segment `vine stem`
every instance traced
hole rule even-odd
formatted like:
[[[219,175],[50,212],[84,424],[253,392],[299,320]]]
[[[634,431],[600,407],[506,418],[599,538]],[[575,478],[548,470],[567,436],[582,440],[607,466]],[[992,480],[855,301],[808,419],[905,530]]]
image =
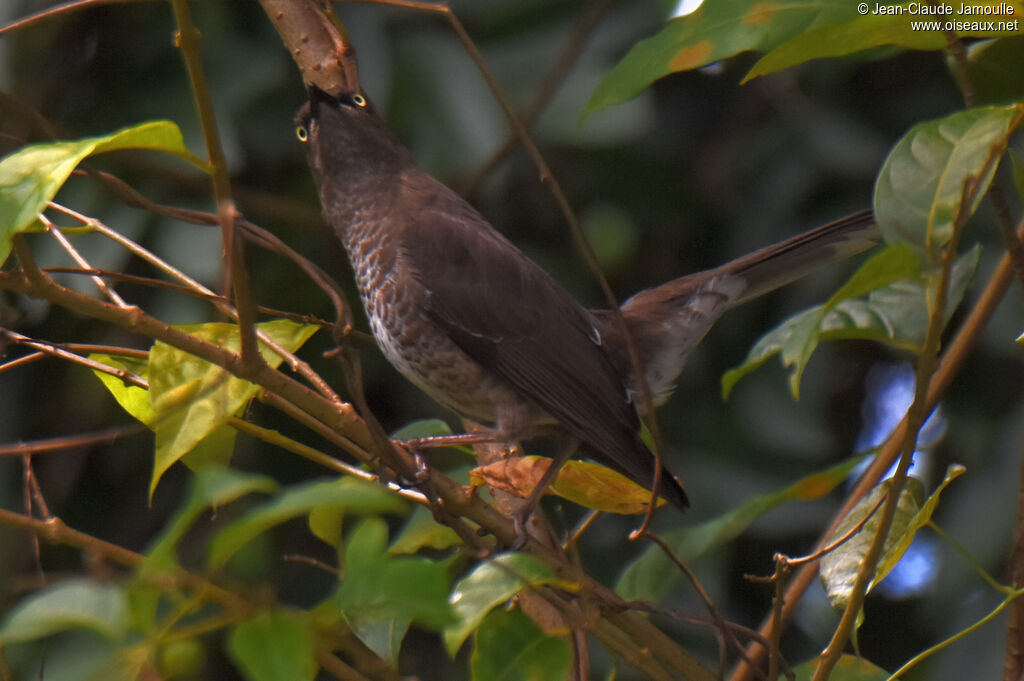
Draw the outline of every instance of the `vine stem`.
[[[171,0],[178,29],[177,43],[182,53],[196,103],[209,159],[212,169],[212,182],[222,236],[222,243],[238,315],[242,362],[257,363],[263,362],[257,344],[255,324],[255,307],[252,297],[248,273],[244,266],[241,240],[237,238],[235,226],[236,211],[232,197],[226,157],[223,150],[209,90],[201,64],[200,43],[201,34],[192,21],[188,0]]]
[[[907,474],[913,462],[919,431],[935,407],[928,399],[930,383],[937,367],[947,298],[952,270],[963,229],[970,214],[969,208],[980,184],[979,175],[964,181],[950,239],[942,252],[940,274],[934,297],[930,302],[929,321],[924,344],[917,363],[914,400],[907,411],[899,461],[895,472],[891,478],[886,499],[879,518],[879,525],[868,550],[862,559],[845,610],[832,638],[820,657],[811,681],[825,681],[829,678],[845,647],[857,626],[866,593],[876,573],[877,564],[883,554],[890,529],[897,510],[900,496],[907,483]],[[991,155],[988,162],[995,162]]]
[[[1014,280],[1014,264],[1010,255],[1004,253],[974,307],[943,355],[929,383],[926,405],[929,411],[934,408],[957,374]],[[874,487],[895,462],[907,430],[907,417],[903,418],[885,443],[876,458],[851,492],[830,525],[822,534],[821,545],[833,534],[840,521],[867,492]],[[802,567],[791,580],[785,594],[782,618],[783,625],[791,619],[799,602],[817,575],[818,563],[811,563]],[[753,672],[750,664],[741,663],[730,677],[730,681],[749,681]],[[763,659],[766,650],[756,641],[747,651],[755,665]],[[760,628],[761,635],[768,640],[773,635],[773,620],[770,615]],[[1024,239],[1024,219],[1017,226],[1018,238]]]

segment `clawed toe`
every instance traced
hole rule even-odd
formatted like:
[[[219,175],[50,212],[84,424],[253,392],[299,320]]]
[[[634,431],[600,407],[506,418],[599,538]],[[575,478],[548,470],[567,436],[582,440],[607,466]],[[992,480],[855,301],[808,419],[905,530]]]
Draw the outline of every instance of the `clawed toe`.
[[[518,551],[524,548],[530,537],[527,527],[527,523],[533,511],[532,507],[528,506],[515,512],[511,516],[513,523],[515,537],[511,546],[513,550]]]

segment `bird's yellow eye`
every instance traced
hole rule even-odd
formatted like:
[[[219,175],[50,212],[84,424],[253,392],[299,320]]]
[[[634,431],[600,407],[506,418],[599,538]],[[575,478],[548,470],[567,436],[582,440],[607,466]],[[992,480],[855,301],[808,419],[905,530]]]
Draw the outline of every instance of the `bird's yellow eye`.
[[[296,135],[300,142],[306,143],[309,137],[307,127],[300,125],[296,127]]]
[[[351,96],[351,101],[356,105],[360,107],[364,107],[367,105],[367,101],[365,97],[360,94],[356,93]]]

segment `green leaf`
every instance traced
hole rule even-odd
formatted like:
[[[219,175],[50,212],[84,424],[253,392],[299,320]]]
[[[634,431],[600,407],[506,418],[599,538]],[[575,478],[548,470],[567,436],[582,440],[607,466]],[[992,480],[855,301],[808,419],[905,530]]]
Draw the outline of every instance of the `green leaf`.
[[[663,538],[684,563],[692,561],[716,547],[731,541],[741,533],[756,519],[782,503],[817,499],[827,494],[848,477],[850,472],[864,457],[856,457],[831,468],[812,474],[779,491],[757,496],[719,517],[693,527],[678,528],[664,533]],[[640,600],[655,603],[662,601],[681,579],[678,568],[666,557],[659,547],[651,545],[625,571],[614,588],[626,600]]]
[[[1024,201],[1024,157],[1013,149],[1011,149],[1009,154],[1012,162],[1012,172],[1015,188],[1019,197]]]
[[[966,469],[962,465],[954,464],[948,467],[945,477],[941,483],[909,521],[906,528],[897,536],[897,540],[893,547],[885,552],[877,568],[875,577],[869,587],[869,591],[878,583],[892,570],[909,548],[918,530],[929,523],[939,500],[940,494],[950,482],[964,473]]]
[[[496,610],[489,613],[480,625],[475,638],[475,644],[471,660],[471,680],[476,681],[562,681],[567,678],[572,662],[572,651],[566,639],[546,635],[535,622],[519,610]]]
[[[138,570],[140,579],[130,585],[128,593],[132,616],[133,627],[145,632],[152,632],[156,623],[159,606],[167,590],[153,584],[153,575],[177,572],[180,568],[177,556],[177,548],[182,538],[200,515],[210,508],[216,509],[248,494],[255,493],[271,494],[277,489],[277,483],[270,478],[225,468],[209,468],[197,472],[192,478],[187,500],[157,539],[151,544],[145,560]]]
[[[256,394],[259,386],[231,375],[225,370],[195,356],[158,341],[151,350],[149,364],[150,397],[155,413],[156,450],[149,493],[151,497],[164,471],[220,428]],[[300,325],[287,320],[275,320],[259,324],[257,328],[283,347],[294,353],[317,329],[315,325]],[[209,323],[176,327],[180,331],[238,353],[240,342],[237,324]],[[196,459],[223,461],[225,449],[233,443],[233,432],[229,437],[222,431]],[[261,354],[270,366],[277,367],[283,359],[261,343]]]
[[[831,543],[848,534],[871,513],[871,516],[858,531],[839,546],[822,557],[819,576],[826,590],[829,599],[835,609],[842,610],[848,604],[857,574],[879,528],[881,509],[880,503],[888,493],[891,481],[885,480],[859,501],[843,519],[827,543]],[[896,551],[901,539],[910,529],[912,520],[921,508],[924,487],[918,479],[910,477],[907,481],[907,485],[901,492],[893,521],[885,543],[884,555]]]
[[[880,228],[888,243],[909,243],[928,262],[940,262],[941,253],[951,237],[954,221],[964,221],[975,211],[993,176],[1011,135],[1024,119],[1024,104],[1003,107],[991,106],[962,111],[944,118],[915,125],[890,152],[875,185],[874,210]],[[973,185],[973,189],[965,193],[965,186]]]
[[[228,642],[228,650],[234,663],[248,681],[298,681],[311,680],[316,676],[317,667],[314,656],[313,635],[304,621],[298,618],[280,613],[262,613],[241,623],[231,632]]]
[[[791,38],[818,26],[836,23],[856,17],[855,3],[844,0],[718,0],[704,3],[692,14],[669,21],[659,33],[636,44],[602,81],[594,91],[584,110],[585,115],[628,100],[636,96],[652,82],[668,74],[698,68],[748,50],[769,50]]]
[[[173,639],[167,643],[160,645],[156,655],[156,667],[161,679],[200,679],[207,660],[206,651],[201,640],[197,638]]]
[[[120,587],[112,584],[102,584],[84,579],[76,579],[61,583],[28,596],[10,611],[0,629],[0,645],[34,640],[72,629],[87,629],[98,633],[110,640],[119,640],[124,636],[128,625],[128,604],[124,593]]]
[[[422,558],[405,556],[391,557],[386,555],[387,537],[387,525],[381,518],[370,517],[360,522],[346,544],[343,580],[334,601],[348,619],[362,622],[364,627],[371,621],[416,621],[429,628],[440,629],[452,621],[452,612],[448,602],[448,579],[444,564]]]
[[[881,323],[881,318],[874,314],[858,314],[829,318],[829,312],[851,298],[855,298],[904,279],[916,278],[919,273],[918,259],[908,246],[891,246],[870,258],[824,305],[812,308],[790,318],[764,336],[753,346],[743,364],[726,372],[722,379],[723,400],[727,397],[738,380],[758,367],[775,354],[781,354],[782,365],[790,369],[790,388],[794,398],[798,398],[800,380],[807,363],[825,331],[840,332],[836,337],[861,337],[860,333],[865,325],[870,329],[879,326],[892,327]]]
[[[451,435],[452,431],[447,422],[441,419],[424,419],[411,422],[391,434],[391,439],[404,440],[426,437]]]
[[[94,370],[94,373],[109,391],[121,407],[132,416],[152,429],[155,417],[149,397],[149,392],[144,388],[126,383],[119,378],[110,374]],[[134,374],[144,379],[148,379],[148,360],[135,357],[123,356],[116,357],[101,353],[94,353],[87,356],[90,360]]]
[[[933,279],[918,271],[918,260],[908,246],[898,244],[889,247],[870,259],[828,302],[797,314],[770,331],[755,343],[742,364],[726,372],[722,378],[723,399],[727,399],[732,389],[739,380],[778,354],[783,365],[790,369],[790,389],[795,399],[799,398],[800,380],[813,352],[822,341],[849,339],[873,340],[901,349],[918,352],[924,342],[928,323],[929,284]],[[954,265],[944,315],[944,324],[948,322],[966,291],[980,258],[980,248],[976,247],[960,257]],[[844,296],[860,296],[869,289],[867,296],[854,298]]]
[[[355,614],[346,618],[349,627],[362,643],[379,656],[388,661],[392,666],[397,668],[401,643],[412,621],[410,617],[393,615],[373,616]]]
[[[405,505],[398,497],[380,486],[352,478],[343,478],[334,480],[313,481],[286,489],[275,498],[251,510],[219,533],[211,544],[208,562],[212,568],[222,567],[228,559],[253,538],[273,527],[290,519],[308,514],[316,508],[332,508],[354,513],[397,513],[404,510]]]
[[[142,677],[142,672],[151,661],[152,650],[148,644],[141,644],[120,649],[100,664],[98,668],[87,676],[85,681],[136,681]]]
[[[44,210],[79,163],[89,155],[122,149],[151,149],[168,152],[179,156],[207,171],[210,166],[186,150],[179,128],[171,121],[152,121],[123,129],[108,135],[70,141],[29,145],[14,152],[0,160],[0,265],[5,261],[10,252],[12,237],[34,223],[38,214]]]
[[[842,654],[839,659],[830,676],[828,681],[886,681],[890,678],[887,672],[861,657],[850,654]],[[820,660],[816,658],[792,669],[798,681],[811,681]],[[781,675],[779,681],[787,677]]]
[[[978,104],[998,104],[1024,99],[1024,80],[1020,73],[1020,64],[1024,63],[1024,36],[1019,35],[1015,37],[976,41],[968,47],[968,70]]]
[[[143,573],[176,567],[175,551],[182,538],[198,517],[209,508],[216,509],[252,493],[273,494],[279,485],[271,478],[226,468],[210,468],[198,472],[192,477],[188,499],[183,507],[149,549]]]
[[[799,33],[769,52],[758,61],[744,79],[744,83],[755,77],[782,70],[814,59],[845,56],[881,46],[896,46],[914,50],[941,50],[946,48],[947,41],[943,31],[915,30],[914,21],[917,17],[926,21],[937,18],[933,16],[914,17],[908,13],[908,3],[892,6],[893,12],[902,7],[902,12],[891,14],[872,11],[849,21],[821,26]],[[1016,35],[1013,31],[999,32],[984,30],[980,27],[967,25],[964,30],[955,33],[962,37],[992,37],[996,35]],[[972,6],[991,6],[991,0],[965,0],[960,4]]]
[[[549,584],[556,584],[569,590],[575,590],[575,586],[559,580],[548,565],[538,558],[528,554],[514,553],[505,553],[481,564],[457,583],[452,591],[450,598],[457,620],[444,630],[444,640],[449,654],[454,656],[465,640],[477,628],[491,609],[505,602],[525,587]]]
[[[388,550],[388,555],[414,554],[425,548],[437,550],[441,550],[454,546],[461,545],[462,541],[451,528],[436,521],[431,513],[426,507],[417,506],[401,531]]]
[[[309,515],[308,524],[311,532],[319,539],[336,549],[341,547],[343,530],[344,510],[333,507],[321,507],[313,508]]]

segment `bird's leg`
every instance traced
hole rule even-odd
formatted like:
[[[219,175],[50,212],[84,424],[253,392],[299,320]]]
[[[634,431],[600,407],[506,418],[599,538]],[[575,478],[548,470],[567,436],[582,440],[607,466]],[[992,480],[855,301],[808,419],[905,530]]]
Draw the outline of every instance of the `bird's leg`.
[[[476,432],[446,435],[426,436],[400,441],[402,445],[412,452],[427,449],[433,449],[451,446],[460,446],[500,442],[499,434],[491,429]]]
[[[579,446],[575,439],[567,438],[559,447],[556,455],[547,469],[534,487],[530,495],[515,512],[511,513],[516,537],[511,548],[518,551],[525,545],[530,536],[528,532],[526,524],[536,508],[540,500],[560,470]]]
[[[417,485],[427,478],[427,463],[423,455],[424,450],[453,446],[462,446],[496,442],[498,437],[496,432],[489,430],[469,433],[419,437],[396,441],[408,451],[414,458],[417,468],[417,473],[413,484]]]

